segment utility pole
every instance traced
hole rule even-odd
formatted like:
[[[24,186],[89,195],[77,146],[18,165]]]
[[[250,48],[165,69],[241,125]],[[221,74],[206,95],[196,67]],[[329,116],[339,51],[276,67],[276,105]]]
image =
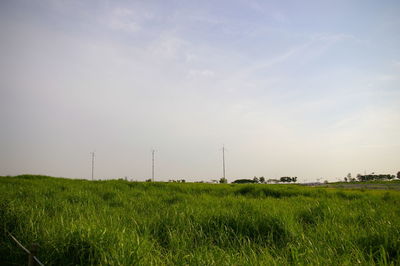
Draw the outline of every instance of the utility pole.
[[[91,172],[92,182],[94,179],[94,161],[95,153],[93,152],[91,152],[92,158],[92,174]]]
[[[154,182],[154,163],[155,151],[153,148],[152,153],[152,182]]]
[[[223,156],[223,177],[225,180],[225,154],[224,156],[225,152],[225,149],[223,144],[222,152]]]

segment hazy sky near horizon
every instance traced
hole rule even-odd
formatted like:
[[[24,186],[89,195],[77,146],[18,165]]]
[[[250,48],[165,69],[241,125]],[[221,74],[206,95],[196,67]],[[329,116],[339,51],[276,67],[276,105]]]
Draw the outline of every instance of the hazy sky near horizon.
[[[28,173],[79,178],[90,178],[91,150],[96,152],[95,178],[127,177],[143,181],[151,175],[151,149],[156,149],[156,179],[210,180],[222,177],[222,144],[226,146],[227,180],[257,176],[276,178],[283,176],[298,176],[299,181],[310,181],[319,178],[331,180],[351,174],[370,172],[396,174],[400,167],[400,1],[349,0],[321,1],[268,1],[246,0],[196,1],[120,1],[2,0],[0,6],[0,175],[12,175]]]

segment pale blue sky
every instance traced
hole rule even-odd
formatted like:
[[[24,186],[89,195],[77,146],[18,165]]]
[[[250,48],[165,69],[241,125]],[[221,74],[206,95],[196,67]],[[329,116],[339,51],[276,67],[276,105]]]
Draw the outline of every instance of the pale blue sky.
[[[227,147],[227,174],[230,179],[257,176],[276,178],[283,176],[298,176],[300,181],[322,179],[334,180],[350,172],[354,175],[365,172],[394,173],[400,170],[400,37],[400,2],[396,1],[78,1],[43,0],[39,1],[7,0],[0,3],[0,118],[1,126],[0,151],[0,175],[35,173],[69,177],[86,178],[90,176],[90,151],[96,150],[96,178],[128,177],[139,180],[151,176],[151,148],[157,149],[156,176],[159,180],[182,178],[189,180],[209,180],[221,177],[221,144]]]

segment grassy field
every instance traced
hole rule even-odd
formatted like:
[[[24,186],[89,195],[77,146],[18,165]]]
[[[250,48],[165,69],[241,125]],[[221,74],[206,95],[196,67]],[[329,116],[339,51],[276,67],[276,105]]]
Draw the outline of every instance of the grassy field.
[[[169,183],[145,183],[121,181],[96,181],[74,180],[37,176],[19,176],[15,177],[0,177],[0,258],[4,265],[23,265],[26,257],[5,232],[9,231],[25,245],[35,242],[40,245],[38,257],[43,263],[51,265],[252,265],[302,265],[306,264],[335,265],[400,265],[400,192],[396,190],[380,190],[307,187],[295,185],[248,185]]]

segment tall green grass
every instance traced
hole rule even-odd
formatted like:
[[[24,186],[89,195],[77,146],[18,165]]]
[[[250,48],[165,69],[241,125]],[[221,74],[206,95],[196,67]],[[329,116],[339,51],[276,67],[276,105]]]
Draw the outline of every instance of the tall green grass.
[[[18,176],[14,177],[0,177],[0,257],[3,265],[25,264],[24,254],[11,240],[5,232],[9,231],[24,244],[38,243],[40,247],[37,256],[43,263],[51,265],[224,265],[282,265],[297,264],[346,265],[365,264],[400,265],[400,191],[344,190],[333,188],[312,188],[293,185],[251,185],[164,183],[147,183],[120,181],[97,181],[73,180],[40,176]]]

